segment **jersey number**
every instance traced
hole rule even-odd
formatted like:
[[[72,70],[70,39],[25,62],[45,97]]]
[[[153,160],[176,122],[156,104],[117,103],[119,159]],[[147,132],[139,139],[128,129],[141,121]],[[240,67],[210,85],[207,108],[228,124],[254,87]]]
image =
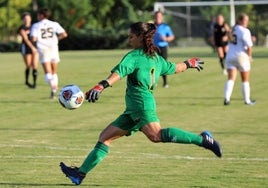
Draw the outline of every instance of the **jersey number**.
[[[150,72],[150,81],[151,79],[150,88],[148,89],[153,90],[154,89],[155,81],[155,70],[153,67]]]
[[[53,37],[53,28],[49,27],[50,28],[42,29],[41,30],[41,37],[42,39],[51,38]]]
[[[233,34],[232,37],[231,42],[236,45],[237,43],[237,35]]]

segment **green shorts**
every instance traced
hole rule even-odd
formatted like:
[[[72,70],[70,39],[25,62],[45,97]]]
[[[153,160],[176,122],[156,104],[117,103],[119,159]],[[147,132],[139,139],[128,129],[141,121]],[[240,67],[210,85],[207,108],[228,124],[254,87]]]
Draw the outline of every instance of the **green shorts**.
[[[121,114],[116,120],[111,123],[111,125],[119,128],[123,130],[127,130],[130,132],[125,136],[129,136],[140,130],[143,126],[149,123],[154,122],[159,122],[159,120],[155,111],[140,111],[142,112],[125,113]]]

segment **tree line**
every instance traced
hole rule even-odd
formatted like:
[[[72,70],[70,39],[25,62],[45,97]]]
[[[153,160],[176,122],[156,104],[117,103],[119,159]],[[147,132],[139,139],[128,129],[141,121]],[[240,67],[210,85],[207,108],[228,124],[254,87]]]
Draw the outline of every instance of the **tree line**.
[[[0,47],[7,43],[10,48],[17,45],[17,29],[22,23],[20,16],[25,10],[32,14],[33,22],[37,22],[37,12],[39,8],[46,7],[51,10],[51,19],[57,21],[65,28],[69,35],[69,37],[61,42],[60,47],[65,50],[74,49],[105,49],[122,48],[126,47],[127,34],[130,23],[138,21],[149,21],[153,19],[153,4],[158,0],[56,0],[0,0]],[[245,12],[250,15],[251,21],[250,26],[253,33],[257,36],[258,42],[261,46],[264,42],[266,33],[268,33],[268,6],[254,5],[236,6],[236,12]],[[225,6],[215,7],[198,7],[192,10],[191,15],[201,15],[203,20],[209,21],[211,16],[221,13],[228,19],[229,13],[229,8]],[[166,21],[172,26],[176,20],[167,14]],[[183,30],[184,28],[179,25],[175,30]],[[184,11],[184,8],[176,8],[177,11]],[[178,32],[177,37],[185,37]]]

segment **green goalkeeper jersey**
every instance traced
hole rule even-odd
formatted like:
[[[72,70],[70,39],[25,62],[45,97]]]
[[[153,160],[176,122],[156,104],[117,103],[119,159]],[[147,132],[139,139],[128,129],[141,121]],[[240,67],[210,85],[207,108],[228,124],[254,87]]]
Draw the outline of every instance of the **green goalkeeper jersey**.
[[[142,49],[135,49],[126,54],[123,58],[120,63],[113,68],[111,72],[115,72],[122,78],[127,76],[127,84],[125,100],[126,104],[126,109],[125,113],[131,113],[139,111],[156,110],[156,103],[153,94],[153,92],[157,85],[157,83],[161,75],[175,74],[176,64],[167,61],[160,56],[156,54],[155,56],[151,57],[145,54]]]

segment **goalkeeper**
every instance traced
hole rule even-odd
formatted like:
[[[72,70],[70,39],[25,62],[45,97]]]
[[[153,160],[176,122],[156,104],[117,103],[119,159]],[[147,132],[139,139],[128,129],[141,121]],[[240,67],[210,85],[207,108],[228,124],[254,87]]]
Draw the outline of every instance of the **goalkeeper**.
[[[156,30],[155,24],[150,23],[138,22],[131,25],[128,40],[133,50],[126,54],[118,65],[113,68],[110,75],[106,79],[101,81],[86,93],[86,99],[90,102],[96,102],[104,89],[107,88],[127,75],[127,87],[125,99],[126,103],[126,110],[116,119],[107,126],[101,133],[98,141],[93,149],[88,155],[80,167],[70,167],[61,162],[60,165],[62,171],[73,183],[77,185],[81,184],[87,173],[93,169],[98,164],[107,156],[112,141],[123,136],[129,136],[138,131],[142,132],[153,142],[167,142],[187,144],[194,144],[210,150],[218,157],[222,156],[221,147],[208,131],[203,132],[199,135],[176,128],[161,128],[159,120],[156,111],[156,103],[153,94],[160,76],[173,74],[182,72],[189,68],[194,68],[200,71],[204,62],[198,58],[192,58],[180,63],[172,63],[167,61],[156,53],[157,50],[153,43],[153,37]]]

